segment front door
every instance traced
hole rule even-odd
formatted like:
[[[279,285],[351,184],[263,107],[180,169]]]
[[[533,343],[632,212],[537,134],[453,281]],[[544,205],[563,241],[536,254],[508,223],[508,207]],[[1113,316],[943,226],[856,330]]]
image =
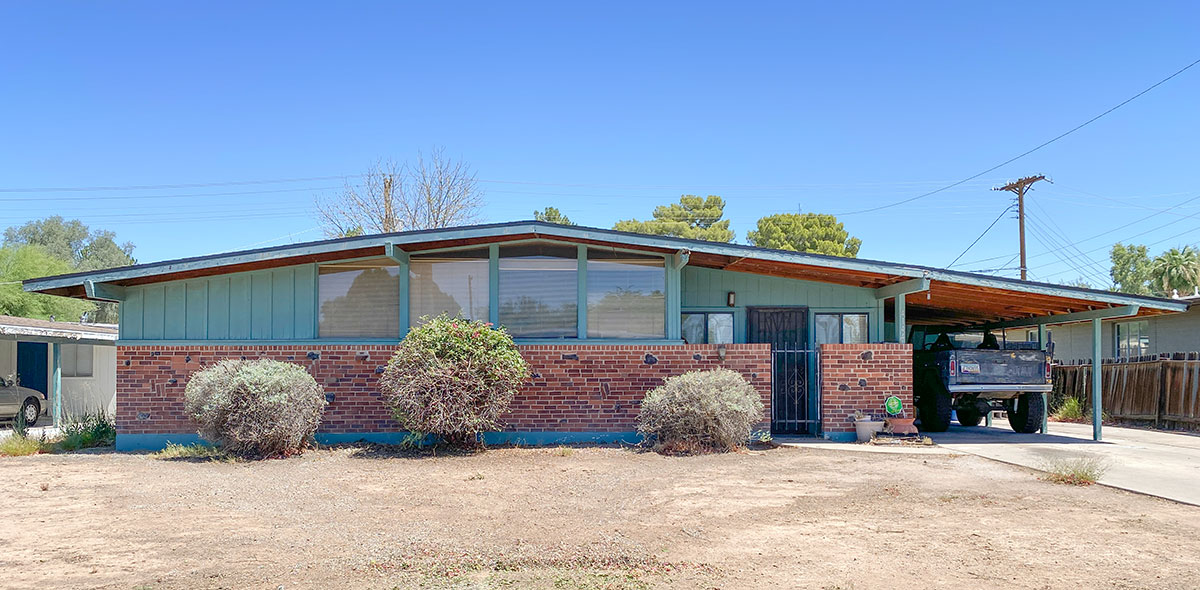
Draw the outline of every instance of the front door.
[[[806,307],[783,307],[771,308],[763,307],[747,309],[748,343],[770,343],[772,362],[772,432],[779,434],[815,434],[817,430],[817,421],[813,419],[810,411],[808,374],[810,355],[807,345],[807,323],[808,311]]]

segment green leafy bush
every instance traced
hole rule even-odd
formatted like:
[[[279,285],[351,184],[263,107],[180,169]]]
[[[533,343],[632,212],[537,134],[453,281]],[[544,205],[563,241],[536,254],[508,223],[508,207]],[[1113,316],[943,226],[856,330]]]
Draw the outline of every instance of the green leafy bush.
[[[738,373],[727,369],[691,372],[667,379],[662,385],[648,392],[642,403],[637,428],[639,433],[656,444],[660,450],[671,452],[692,452],[706,450],[732,450],[747,445],[752,427],[762,421],[764,410],[758,391]]]
[[[435,434],[450,445],[475,445],[481,432],[500,430],[499,418],[508,408],[517,391],[529,378],[528,366],[507,332],[488,323],[449,317],[443,314],[410,331],[390,360],[380,381],[380,387],[401,427],[412,432]]]
[[[226,453],[251,456],[270,456],[291,454],[304,448],[315,433],[326,405],[324,391],[304,368],[298,365],[267,359],[250,361],[223,360],[192,375],[185,390],[187,412],[198,425],[201,436],[220,445]]]

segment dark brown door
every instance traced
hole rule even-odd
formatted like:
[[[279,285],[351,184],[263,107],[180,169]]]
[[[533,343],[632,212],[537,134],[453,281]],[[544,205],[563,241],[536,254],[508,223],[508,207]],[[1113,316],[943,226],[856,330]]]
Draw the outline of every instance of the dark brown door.
[[[770,343],[772,362],[772,432],[779,434],[816,434],[818,421],[812,419],[813,410],[809,402],[809,384],[808,380],[810,357],[807,326],[808,311],[806,307],[790,307],[776,308],[759,307],[747,309],[748,343]]]

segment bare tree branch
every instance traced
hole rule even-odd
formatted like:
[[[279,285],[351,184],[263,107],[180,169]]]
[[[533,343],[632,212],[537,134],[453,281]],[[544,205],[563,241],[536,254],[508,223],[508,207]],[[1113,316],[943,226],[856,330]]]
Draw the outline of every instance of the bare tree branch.
[[[348,184],[341,193],[332,197],[317,200],[317,212],[326,233],[335,237],[448,227],[476,222],[483,204],[483,193],[479,187],[473,170],[463,161],[446,157],[443,148],[436,148],[427,156],[419,151],[415,162],[402,164],[381,160],[369,169],[359,186]]]

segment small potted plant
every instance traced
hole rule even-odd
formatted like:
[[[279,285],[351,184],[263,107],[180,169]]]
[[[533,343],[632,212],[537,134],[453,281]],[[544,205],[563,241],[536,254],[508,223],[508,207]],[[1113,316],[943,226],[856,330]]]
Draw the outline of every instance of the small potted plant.
[[[855,425],[858,442],[868,442],[878,433],[884,429],[884,421],[877,419],[870,415],[864,413],[860,410],[856,410],[853,416]]]
[[[888,416],[885,420],[885,426],[884,431],[891,434],[917,434],[918,431],[914,424],[915,417],[905,417],[903,404],[900,398],[896,396],[890,396],[885,401],[884,408]]]

